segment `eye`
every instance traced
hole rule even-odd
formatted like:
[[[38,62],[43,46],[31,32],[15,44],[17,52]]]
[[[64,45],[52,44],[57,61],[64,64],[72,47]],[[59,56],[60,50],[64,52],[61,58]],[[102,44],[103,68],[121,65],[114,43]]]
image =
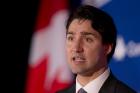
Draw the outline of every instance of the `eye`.
[[[87,37],[85,38],[86,42],[93,42],[93,39],[89,37]]]
[[[73,36],[67,36],[67,40],[69,41],[73,41],[74,37],[73,39]]]

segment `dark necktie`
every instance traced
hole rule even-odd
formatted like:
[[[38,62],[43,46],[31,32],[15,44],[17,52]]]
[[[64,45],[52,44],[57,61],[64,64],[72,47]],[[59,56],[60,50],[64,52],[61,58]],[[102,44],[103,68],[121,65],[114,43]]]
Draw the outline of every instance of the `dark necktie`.
[[[78,93],[88,93],[82,88],[80,89],[79,89]]]

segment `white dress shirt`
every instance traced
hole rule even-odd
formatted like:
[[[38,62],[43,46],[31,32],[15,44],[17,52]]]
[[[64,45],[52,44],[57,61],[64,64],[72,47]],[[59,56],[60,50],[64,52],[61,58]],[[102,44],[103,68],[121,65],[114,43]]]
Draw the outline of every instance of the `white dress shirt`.
[[[78,93],[78,91],[81,87],[82,88],[88,93],[98,93],[103,84],[108,77],[110,73],[110,69],[108,68],[109,69],[105,70],[106,71],[99,76],[93,80],[88,83],[88,84],[83,87],[78,81],[76,78],[76,93]]]

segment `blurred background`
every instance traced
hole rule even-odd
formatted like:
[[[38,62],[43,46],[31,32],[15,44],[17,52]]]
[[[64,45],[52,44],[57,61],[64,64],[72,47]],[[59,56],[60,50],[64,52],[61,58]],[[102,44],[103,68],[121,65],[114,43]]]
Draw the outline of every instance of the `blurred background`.
[[[112,70],[113,74],[119,79],[135,90],[140,93],[140,35],[140,23],[139,25],[140,19],[140,0],[34,0],[29,3],[29,1],[23,1],[23,6],[17,5],[23,8],[19,11],[16,7],[16,14],[12,19],[12,23],[17,16],[19,21],[16,21],[16,35],[13,36],[17,38],[13,40],[15,44],[14,45],[14,50],[13,50],[16,55],[14,56],[14,60],[13,64],[15,64],[16,68],[13,76],[15,81],[14,82],[16,86],[14,88],[14,93],[53,93],[57,90],[69,86],[73,80],[73,76],[68,67],[66,61],[65,52],[64,47],[65,49],[65,23],[69,14],[77,7],[82,4],[89,4],[97,7],[102,9],[110,14],[113,18],[116,25],[118,31],[117,44],[116,50],[114,55],[109,65]]]

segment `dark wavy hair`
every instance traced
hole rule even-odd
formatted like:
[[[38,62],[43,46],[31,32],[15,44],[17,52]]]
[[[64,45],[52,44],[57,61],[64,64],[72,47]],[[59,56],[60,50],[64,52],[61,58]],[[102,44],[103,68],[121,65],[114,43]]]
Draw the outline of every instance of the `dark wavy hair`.
[[[108,54],[107,59],[109,61],[114,53],[116,45],[116,41],[117,33],[116,28],[114,22],[112,18],[109,14],[102,10],[93,6],[88,5],[84,5],[79,7],[72,13],[71,13],[67,21],[66,28],[68,31],[69,26],[74,19],[85,20],[90,20],[91,22],[92,28],[93,28],[97,31],[98,31],[102,38],[103,45],[104,44],[112,44],[113,46],[112,50],[110,54]]]

